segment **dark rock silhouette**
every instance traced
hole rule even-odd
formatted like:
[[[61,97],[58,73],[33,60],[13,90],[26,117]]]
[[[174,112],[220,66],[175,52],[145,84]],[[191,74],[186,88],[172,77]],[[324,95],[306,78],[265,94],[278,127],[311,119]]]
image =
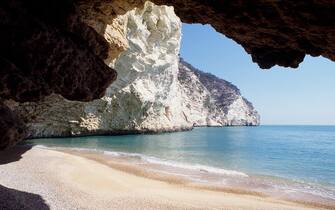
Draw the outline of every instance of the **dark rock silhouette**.
[[[44,96],[54,93],[58,93],[71,100],[76,100],[89,101],[103,96],[105,90],[116,77],[116,72],[105,64],[103,60],[107,58],[108,52],[108,45],[104,38],[93,29],[82,22],[76,12],[74,5],[69,0],[52,0],[48,1],[38,0],[31,2],[23,0],[3,0],[0,4],[0,27],[4,30],[0,34],[0,97],[6,99],[13,99],[19,102],[39,100]]]

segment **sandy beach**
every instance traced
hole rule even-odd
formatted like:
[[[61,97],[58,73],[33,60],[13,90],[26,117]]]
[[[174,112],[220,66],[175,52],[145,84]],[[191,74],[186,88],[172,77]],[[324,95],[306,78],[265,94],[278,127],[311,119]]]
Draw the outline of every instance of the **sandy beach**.
[[[105,164],[94,156],[76,154],[35,147],[27,150],[23,149],[16,149],[17,152],[0,153],[0,189],[0,209],[22,209],[249,209],[276,209],[280,210],[289,209],[322,209],[322,206],[314,206],[281,200],[263,196],[243,193],[236,193],[200,188],[173,177],[169,179],[161,176],[150,177],[144,169],[134,168],[120,164]]]

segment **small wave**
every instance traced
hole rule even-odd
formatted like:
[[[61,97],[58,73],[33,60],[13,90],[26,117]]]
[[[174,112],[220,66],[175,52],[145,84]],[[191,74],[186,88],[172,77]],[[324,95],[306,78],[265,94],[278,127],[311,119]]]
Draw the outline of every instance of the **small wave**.
[[[146,157],[147,162],[163,165],[180,168],[192,170],[207,172],[212,173],[219,174],[227,176],[233,176],[248,177],[248,175],[242,172],[232,170],[228,170],[220,168],[213,167],[204,165],[196,164],[189,164],[172,161],[169,161],[160,159],[153,157]]]
[[[122,155],[118,152],[107,151],[103,151],[103,154],[117,157],[121,156]]]
[[[82,151],[93,152],[91,151],[96,152],[103,152],[103,150],[100,150],[92,148],[85,148],[73,147],[69,147],[63,146],[65,147],[53,146],[48,146],[40,144],[36,145],[34,145],[35,148],[48,149],[57,149],[55,150],[59,149],[61,150],[63,149],[75,151]]]
[[[272,184],[278,189],[288,193],[301,193],[308,194],[321,197],[323,198],[335,200],[335,193],[334,188],[333,188],[329,186],[317,186],[316,184],[300,182],[296,182],[296,183],[277,185],[279,184]]]
[[[165,160],[158,158],[141,154],[135,153],[116,152],[108,151],[103,151],[104,154],[113,156],[118,157],[128,157],[140,159],[149,163],[167,166],[176,168],[185,169],[196,171],[200,171],[205,172],[218,174],[228,176],[233,176],[248,177],[248,175],[242,172],[232,170],[228,170],[204,165],[183,163],[169,160]]]
[[[99,153],[108,156],[120,158],[128,158],[137,161],[141,164],[146,163],[159,165],[168,167],[173,170],[168,170],[157,168],[152,169],[161,172],[186,177],[196,182],[204,182],[212,184],[213,180],[207,180],[205,176],[198,176],[199,172],[202,173],[216,174],[221,178],[219,184],[226,186],[235,186],[239,187],[243,186],[247,189],[263,192],[268,194],[288,196],[288,198],[296,197],[303,200],[306,199],[318,199],[320,198],[333,201],[335,200],[335,189],[331,186],[325,186],[317,185],[314,183],[306,183],[301,180],[295,180],[277,179],[280,177],[274,177],[251,175],[238,171],[225,169],[206,165],[186,163],[159,158],[152,156],[136,153],[131,153],[114,151],[92,148],[68,147],[60,147],[40,145],[33,146],[35,147],[43,149],[63,149],[76,151],[91,152]],[[213,181],[217,184],[218,179]],[[188,170],[185,174],[183,170]]]
[[[191,170],[195,171],[199,171],[218,174],[228,176],[250,177],[248,175],[242,172],[231,170],[224,169],[210,166],[198,164],[184,163],[168,160],[164,160],[156,157],[135,153],[120,152],[114,151],[101,150],[93,148],[79,148],[73,147],[69,148],[65,147],[53,147],[51,148],[62,149],[68,149],[76,151],[86,151],[90,152],[90,151],[102,153],[105,155],[116,157],[127,157],[139,159],[146,162],[154,164],[162,165],[177,168]],[[50,148],[42,145],[38,145],[39,147]]]
[[[190,171],[210,173],[234,178],[235,177],[242,178],[246,178],[250,176],[240,171],[231,170],[205,165],[179,162],[170,160],[166,160],[159,158],[147,155],[136,153],[119,152],[115,151],[101,150],[94,148],[65,147],[59,147],[40,145],[35,145],[34,147],[45,149],[67,149],[75,151],[80,151],[95,152],[103,154],[108,156],[117,157],[132,158],[140,161],[144,163],[156,164],[173,168],[190,170]],[[305,183],[301,181],[290,180],[294,182],[284,182],[276,180],[272,178],[262,178],[262,181],[254,180],[254,175],[249,179],[241,179],[241,183],[245,183],[246,186],[254,186],[255,182],[260,182],[258,186],[272,186],[272,189],[290,194],[294,194],[298,193],[309,194],[320,197],[335,200],[335,191],[333,188],[324,186],[316,186],[311,183]],[[184,175],[178,173],[178,175],[185,176],[194,180],[203,182],[207,180],[205,180],[196,178],[189,175]],[[164,173],[175,174],[175,173],[167,171],[163,171]]]
[[[32,147],[43,149],[49,149],[52,148],[44,145],[43,145],[35,145]]]

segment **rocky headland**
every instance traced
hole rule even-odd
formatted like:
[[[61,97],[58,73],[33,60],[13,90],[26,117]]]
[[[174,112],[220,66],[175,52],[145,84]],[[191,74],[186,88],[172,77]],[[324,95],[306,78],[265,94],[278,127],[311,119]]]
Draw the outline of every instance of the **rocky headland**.
[[[219,78],[212,74],[204,72],[194,67],[182,59],[181,58],[179,65],[178,79],[181,85],[183,104],[183,112],[187,120],[191,122],[196,126],[250,126],[259,125],[260,121],[260,116],[250,102],[242,96],[239,89],[228,81]]]
[[[37,102],[29,102],[19,103],[12,100],[5,102],[25,123],[27,128],[26,138],[61,136],[70,136],[104,134],[113,134],[158,132],[188,130],[196,126],[259,125],[259,116],[249,101],[242,97],[238,88],[226,81],[196,69],[179,57],[179,53],[181,38],[181,20],[175,15],[173,7],[155,5],[147,1],[143,8],[137,8],[117,18],[105,34],[106,39],[114,34],[120,35],[116,45],[126,49],[118,58],[113,59],[114,54],[112,51],[105,62],[117,70],[118,78],[108,87],[104,96],[91,102],[70,101],[58,94],[53,94]]]

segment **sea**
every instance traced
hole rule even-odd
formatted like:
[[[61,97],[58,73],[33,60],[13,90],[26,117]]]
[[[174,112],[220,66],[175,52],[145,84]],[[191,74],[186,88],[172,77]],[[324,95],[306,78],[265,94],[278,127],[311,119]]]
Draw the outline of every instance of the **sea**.
[[[331,205],[335,205],[335,126],[281,126],[263,125],[255,127],[199,127],[190,131],[155,134],[146,134],[111,136],[95,136],[64,138],[54,138],[34,139],[27,141],[27,144],[57,149],[67,149],[79,151],[89,151],[98,153],[111,158],[116,157],[125,159],[139,165],[152,165],[152,173],[160,173],[171,174],[219,188],[236,189],[250,191],[285,199],[309,202],[317,202]]]

